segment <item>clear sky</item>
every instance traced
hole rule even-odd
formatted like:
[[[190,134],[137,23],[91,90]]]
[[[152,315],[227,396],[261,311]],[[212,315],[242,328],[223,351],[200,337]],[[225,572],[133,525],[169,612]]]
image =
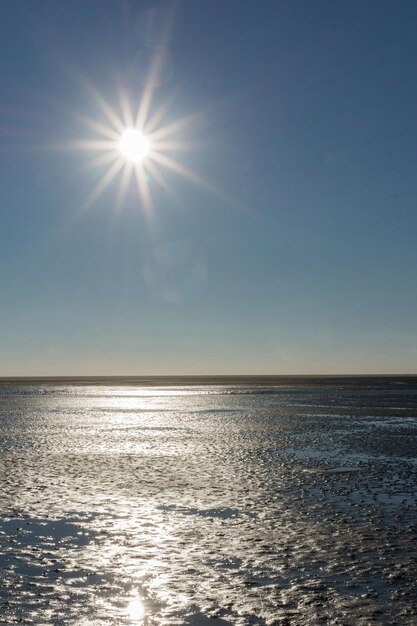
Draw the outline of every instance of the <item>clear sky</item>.
[[[136,0],[3,0],[0,4],[0,375],[155,374],[417,373],[417,5],[416,1],[354,0],[283,1],[223,0],[146,1]],[[128,110],[140,108],[159,139],[139,165],[139,195],[123,155],[107,148],[118,118],[129,128]]]

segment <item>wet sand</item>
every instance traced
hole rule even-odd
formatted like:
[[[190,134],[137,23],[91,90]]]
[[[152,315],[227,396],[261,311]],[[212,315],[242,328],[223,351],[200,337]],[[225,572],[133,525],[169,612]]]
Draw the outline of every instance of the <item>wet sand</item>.
[[[84,625],[137,624],[156,626],[176,624],[207,625],[313,626],[320,624],[353,626],[373,624],[411,626],[417,623],[417,520],[416,511],[417,457],[417,377],[409,377],[261,379],[240,380],[152,380],[95,380],[0,381],[0,411],[1,486],[0,499],[1,584],[0,589],[0,624]]]

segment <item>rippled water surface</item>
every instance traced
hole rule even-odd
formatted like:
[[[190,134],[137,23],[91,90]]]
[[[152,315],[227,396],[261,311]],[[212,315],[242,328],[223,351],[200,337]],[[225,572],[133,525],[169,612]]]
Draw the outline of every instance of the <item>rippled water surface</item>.
[[[416,625],[417,617],[416,573],[417,529],[416,519],[417,379],[364,379],[360,380],[243,381],[212,384],[110,381],[105,384],[54,382],[0,382],[0,449],[1,453],[0,528],[1,557],[0,624],[103,626],[238,625]]]

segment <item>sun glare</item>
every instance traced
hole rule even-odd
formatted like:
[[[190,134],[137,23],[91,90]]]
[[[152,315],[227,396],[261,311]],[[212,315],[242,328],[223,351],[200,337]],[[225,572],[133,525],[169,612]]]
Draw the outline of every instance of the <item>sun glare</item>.
[[[128,606],[128,613],[131,620],[135,622],[141,622],[145,614],[145,610],[143,604],[139,598],[135,598],[131,600]]]
[[[91,119],[76,113],[76,118],[94,134],[90,139],[77,139],[64,144],[64,148],[87,151],[96,154],[86,166],[86,170],[104,167],[104,171],[80,207],[79,214],[94,205],[114,180],[118,180],[115,202],[116,213],[120,211],[131,187],[136,187],[138,199],[142,208],[150,219],[153,211],[152,187],[166,191],[173,202],[179,202],[177,195],[168,183],[164,170],[173,172],[219,196],[224,199],[224,195],[215,187],[176,158],[176,153],[191,149],[193,145],[181,139],[181,132],[194,123],[198,116],[191,114],[164,125],[163,120],[168,111],[170,98],[152,112],[151,107],[155,87],[152,82],[152,75],[136,105],[131,102],[126,91],[119,90],[119,108],[114,108],[107,101],[94,84],[84,76],[83,83],[101,111],[102,119]]]
[[[149,139],[137,129],[133,128],[126,128],[121,135],[117,145],[120,152],[126,160],[135,163],[140,163],[149,154],[151,147],[151,143]]]

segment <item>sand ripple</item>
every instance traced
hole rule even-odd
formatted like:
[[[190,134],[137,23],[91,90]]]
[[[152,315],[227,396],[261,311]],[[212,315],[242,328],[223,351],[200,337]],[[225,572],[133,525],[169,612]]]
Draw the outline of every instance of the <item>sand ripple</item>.
[[[319,624],[358,626],[372,624],[410,626],[417,623],[416,562],[417,394],[412,383],[398,391],[335,385],[321,390],[298,387],[153,387],[9,385],[0,390],[1,511],[0,520],[1,564],[0,625],[22,624],[87,626],[140,624],[144,626],[209,625],[315,626]]]

